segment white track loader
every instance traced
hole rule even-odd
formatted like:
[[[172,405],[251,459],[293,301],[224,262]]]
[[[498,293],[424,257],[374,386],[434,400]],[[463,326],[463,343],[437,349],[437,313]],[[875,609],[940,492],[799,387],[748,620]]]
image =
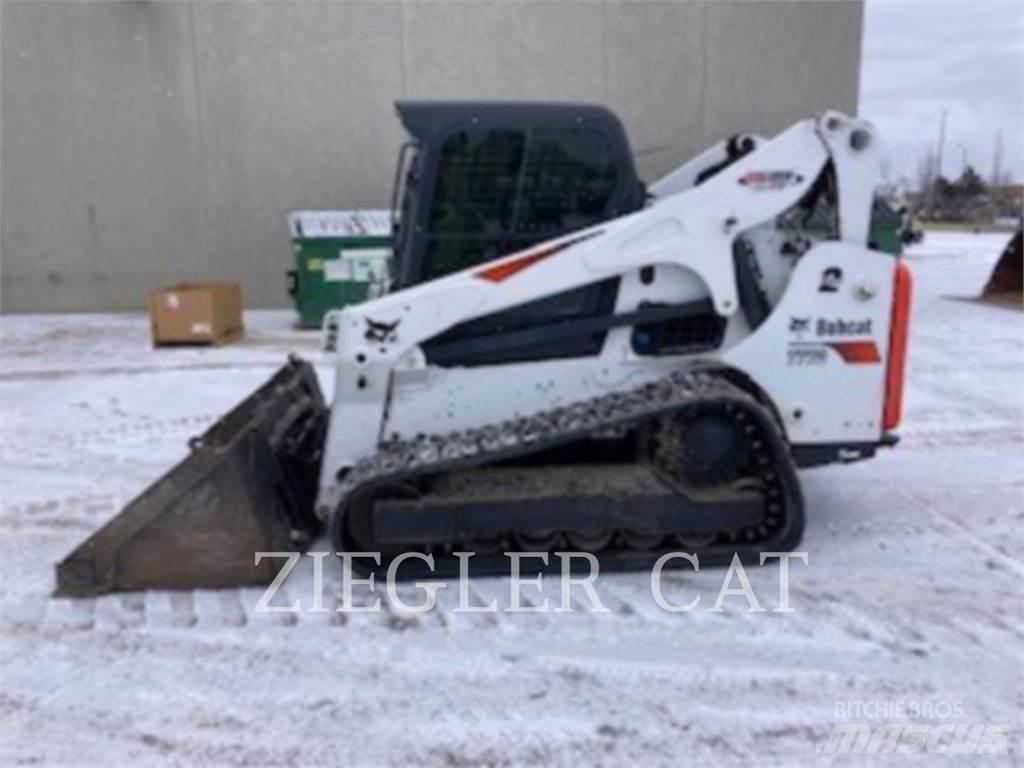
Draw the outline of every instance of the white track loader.
[[[324,343],[336,353],[335,390],[328,417],[309,365],[295,361],[197,441],[192,455],[58,566],[58,590],[71,594],[154,587],[217,586],[265,581],[273,574],[253,565],[253,551],[301,548],[325,524],[337,551],[381,552],[381,568],[401,552],[433,554],[435,576],[458,570],[454,552],[475,551],[477,573],[505,570],[504,551],[592,551],[607,568],[644,568],[667,551],[697,552],[702,564],[790,549],[799,542],[805,516],[796,468],[871,457],[879,446],[893,445],[900,416],[910,297],[910,273],[899,257],[869,247],[869,222],[878,168],[878,136],[868,123],[832,112],[797,123],[770,140],[749,136],[745,153],[730,160],[724,142],[651,187],[656,199],[643,210],[327,316]],[[402,575],[417,576],[422,560],[410,560]]]

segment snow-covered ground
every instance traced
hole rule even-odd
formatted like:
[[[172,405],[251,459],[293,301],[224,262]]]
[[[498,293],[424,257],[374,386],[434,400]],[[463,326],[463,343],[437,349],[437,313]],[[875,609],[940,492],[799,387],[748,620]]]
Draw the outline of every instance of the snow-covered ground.
[[[665,579],[666,597],[681,604],[700,594],[700,608],[672,615],[654,604],[647,574],[603,575],[595,586],[609,613],[453,614],[456,596],[446,594],[433,612],[411,618],[386,599],[381,614],[257,614],[258,589],[139,594],[78,601],[51,599],[53,563],[185,453],[185,441],[268,376],[292,349],[320,362],[315,335],[289,330],[290,313],[249,313],[246,341],[219,349],[152,349],[143,315],[3,317],[0,380],[0,541],[0,764],[93,765],[638,765],[863,764],[866,757],[819,754],[835,724],[1008,725],[1006,744],[994,755],[969,759],[994,766],[1024,761],[1024,597],[1023,312],[974,301],[1006,236],[933,234],[908,254],[917,279],[907,407],[900,446],[867,463],[805,472],[808,566],[793,563],[791,613],[747,613],[743,598],[727,598],[724,612],[710,612],[723,572],[677,572]],[[778,606],[778,567],[748,571],[763,606]],[[506,580],[475,581],[474,600],[510,603]],[[310,595],[309,563],[290,577],[279,604]],[[919,753],[885,758],[886,764],[932,760]],[[328,590],[337,589],[336,569],[328,569]]]

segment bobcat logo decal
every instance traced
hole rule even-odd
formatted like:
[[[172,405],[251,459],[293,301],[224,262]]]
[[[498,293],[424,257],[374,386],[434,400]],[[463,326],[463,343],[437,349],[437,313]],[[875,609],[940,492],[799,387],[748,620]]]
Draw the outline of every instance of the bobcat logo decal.
[[[401,321],[400,319],[390,323],[375,321],[367,317],[365,319],[367,326],[364,336],[367,341],[379,343],[390,343],[397,340],[397,328]]]
[[[791,316],[789,329],[790,333],[793,333],[800,337],[809,330],[811,318],[809,317],[800,318]]]

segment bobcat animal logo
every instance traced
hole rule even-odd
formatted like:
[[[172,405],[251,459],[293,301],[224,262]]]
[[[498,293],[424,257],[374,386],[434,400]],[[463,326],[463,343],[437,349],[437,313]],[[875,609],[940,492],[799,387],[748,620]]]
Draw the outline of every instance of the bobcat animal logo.
[[[795,334],[799,337],[809,330],[811,318],[809,317],[800,318],[791,316],[790,321],[789,331]]]
[[[390,323],[375,321],[367,317],[365,318],[367,326],[365,333],[366,340],[379,343],[389,343],[397,340],[397,328],[401,321],[401,318]]]

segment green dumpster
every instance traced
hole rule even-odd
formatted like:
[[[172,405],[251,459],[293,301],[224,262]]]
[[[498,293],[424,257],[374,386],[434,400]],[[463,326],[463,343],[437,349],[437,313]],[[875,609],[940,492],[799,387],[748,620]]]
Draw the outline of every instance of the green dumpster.
[[[896,255],[902,254],[905,210],[896,206],[886,198],[876,194],[873,203],[870,223],[869,240],[872,245],[879,250]]]
[[[389,212],[380,210],[361,210],[357,211],[295,211],[287,215],[296,267],[288,272],[288,286],[303,328],[319,328],[327,311],[381,296],[387,292],[391,271],[391,229]]]

